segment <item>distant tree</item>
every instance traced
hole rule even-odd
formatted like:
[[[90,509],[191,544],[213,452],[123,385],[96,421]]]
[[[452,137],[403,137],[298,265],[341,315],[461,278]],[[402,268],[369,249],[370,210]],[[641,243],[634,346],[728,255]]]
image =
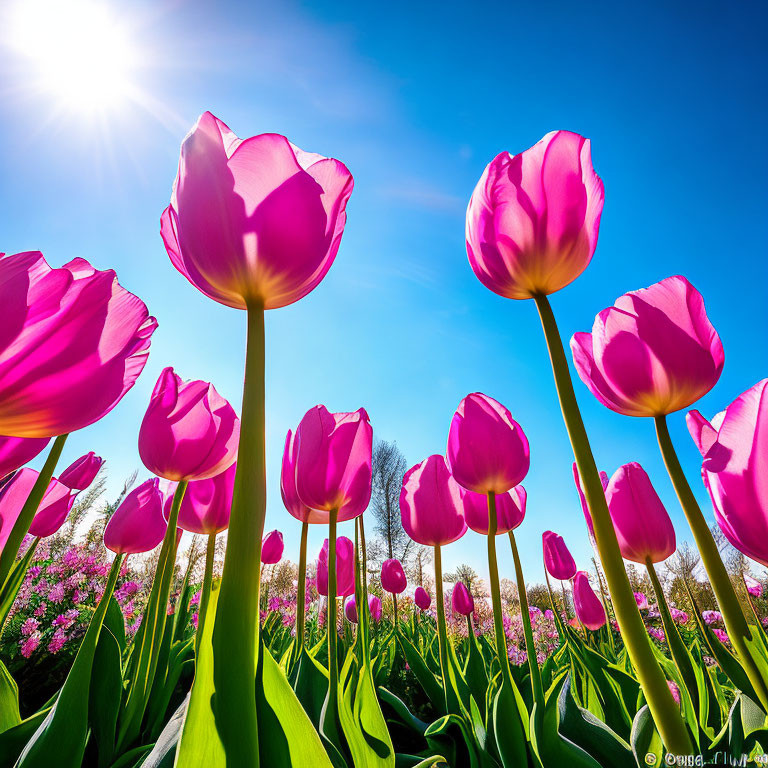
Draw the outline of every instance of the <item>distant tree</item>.
[[[414,547],[411,570],[412,580],[416,586],[420,586],[427,588],[433,581],[429,568],[432,558],[432,550],[428,547],[419,545]]]
[[[444,575],[444,581],[451,583],[463,582],[474,598],[481,598],[487,595],[484,585],[479,576],[469,564],[460,564],[455,570]]]
[[[504,578],[500,580],[500,591],[502,603],[509,608],[518,604],[519,602],[519,598],[517,586],[515,580]]]

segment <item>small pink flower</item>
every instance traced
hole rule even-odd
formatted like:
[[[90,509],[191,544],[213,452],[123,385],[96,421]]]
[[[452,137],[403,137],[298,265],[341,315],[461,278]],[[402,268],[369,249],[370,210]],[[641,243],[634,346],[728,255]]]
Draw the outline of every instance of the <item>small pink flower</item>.
[[[54,633],[49,643],[47,648],[50,653],[54,654],[58,652],[68,640],[68,637],[62,628],[58,628]]]
[[[21,653],[24,658],[29,658],[39,645],[41,638],[41,634],[38,632],[34,632],[21,643]]]
[[[60,603],[64,600],[65,596],[65,592],[63,584],[61,582],[57,582],[51,589],[48,595],[49,600],[54,603]]]
[[[721,643],[725,644],[729,643],[729,639],[727,634],[723,629],[713,628],[713,632]]]
[[[27,618],[21,626],[20,631],[23,637],[28,637],[35,633],[39,626],[39,622],[34,618]]]

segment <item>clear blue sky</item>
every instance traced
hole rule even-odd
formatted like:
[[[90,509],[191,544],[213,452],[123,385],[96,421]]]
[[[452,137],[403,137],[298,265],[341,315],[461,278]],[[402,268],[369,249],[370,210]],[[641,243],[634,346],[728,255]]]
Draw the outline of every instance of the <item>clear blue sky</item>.
[[[465,205],[484,166],[501,150],[523,151],[551,129],[567,128],[592,138],[594,166],[605,182],[605,203],[597,255],[583,277],[551,299],[564,336],[590,328],[595,314],[624,292],[681,272],[702,292],[727,352],[720,384],[698,406],[709,416],[768,373],[766,230],[768,159],[765,143],[768,62],[766,9],[763,3],[649,3],[625,8],[611,3],[319,3],[142,1],[116,6],[142,54],[135,76],[144,102],[115,110],[100,123],[67,107],[52,117],[51,96],[34,90],[22,57],[5,46],[0,53],[0,80],[4,117],[0,125],[0,251],[41,250],[53,266],[82,255],[99,268],[115,268],[122,284],[143,298],[159,322],[146,370],[133,390],[104,421],[70,437],[62,465],[91,448],[107,458],[112,490],[140,463],[136,447],[138,427],[159,370],[171,363],[184,378],[208,378],[238,408],[241,397],[245,315],[202,296],[171,266],[158,233],[160,214],[168,202],[181,140],[200,112],[210,109],[242,137],[264,132],[281,132],[304,149],[339,158],[348,165],[356,181],[339,256],[324,282],[305,300],[267,315],[268,528],[283,529],[289,558],[297,559],[299,525],[283,511],[277,482],[284,435],[317,402],[336,410],[368,409],[377,437],[398,442],[410,465],[444,448],[451,416],[462,396],[479,389],[506,404],[529,436],[532,457],[527,518],[518,534],[529,581],[541,581],[540,535],[545,528],[562,532],[582,568],[591,554],[571,477],[571,458],[534,305],[502,299],[481,286],[468,267],[463,235]],[[577,379],[576,389],[599,465],[611,474],[621,463],[636,459],[646,467],[675,522],[680,540],[690,537],[658,455],[651,421],[620,416],[600,406]],[[698,457],[679,413],[671,418],[672,432],[692,484],[711,518],[710,506],[700,486]],[[443,555],[448,568],[464,561],[486,574],[484,540],[470,532]],[[502,576],[512,576],[511,557],[503,543]],[[309,546],[318,551],[324,532],[316,530]]]

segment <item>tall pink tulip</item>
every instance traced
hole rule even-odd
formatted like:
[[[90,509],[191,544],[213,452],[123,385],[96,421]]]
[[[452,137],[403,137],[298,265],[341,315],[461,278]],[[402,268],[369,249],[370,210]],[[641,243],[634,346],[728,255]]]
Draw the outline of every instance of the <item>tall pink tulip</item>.
[[[506,493],[499,493],[495,498],[497,522],[496,536],[506,533],[518,527],[524,520],[526,508],[527,494],[523,486],[519,484]],[[464,497],[465,520],[469,528],[478,533],[488,536],[489,528],[488,500],[486,495],[467,491]]]
[[[177,523],[181,529],[195,533],[207,535],[214,535],[228,528],[237,463],[211,478],[189,482],[180,505]],[[174,496],[169,495],[165,503],[166,516],[170,516],[170,507]]]
[[[542,536],[544,559],[545,566],[548,572],[553,578],[564,581],[572,578],[577,570],[575,562],[562,537],[551,531],[546,531]]]
[[[297,450],[296,457],[296,487],[299,498],[309,508],[326,512],[337,511],[337,520],[351,519],[363,513],[370,501],[372,469],[372,428],[366,411],[362,408],[352,413],[331,413],[324,406],[320,405],[309,410],[300,423],[296,433]]]
[[[407,471],[403,479],[400,497],[400,508],[402,524],[409,537],[420,544],[434,547],[448,544],[461,538],[467,530],[467,525],[464,515],[465,508],[464,499],[466,492],[453,478],[446,465],[444,457],[440,455],[432,455]]]
[[[355,593],[355,574],[354,570],[355,562],[354,543],[348,538],[340,535],[336,542],[336,568],[337,582],[336,597],[345,597]],[[320,595],[328,596],[328,570],[329,540],[325,539],[317,562],[317,590]]]
[[[262,563],[272,565],[278,563],[281,559],[284,551],[283,534],[278,530],[273,530],[265,536],[262,545],[261,559]]]
[[[266,310],[281,307],[301,299],[319,284],[335,259],[346,220],[346,204],[354,186],[351,174],[341,162],[301,150],[278,134],[263,134],[240,141],[224,123],[206,111],[182,143],[178,172],[170,203],[161,218],[161,234],[173,265],[199,290],[216,301],[243,310],[249,303],[260,302]]]
[[[478,279],[491,290],[504,297],[515,299],[527,299],[539,294],[551,294],[572,282],[586,269],[595,251],[604,199],[603,183],[592,168],[590,140],[569,131],[555,131],[548,134],[531,148],[517,155],[502,152],[487,166],[472,195],[466,216],[466,241],[470,265]]]
[[[459,484],[468,490],[484,494],[491,492],[498,494],[504,493],[520,483],[528,472],[530,461],[528,441],[522,429],[505,407],[492,398],[480,393],[472,393],[462,400],[453,417],[450,429],[446,454],[447,463],[452,475]]]
[[[452,609],[454,613],[458,613],[465,616],[469,616],[474,610],[474,599],[464,583],[461,581],[457,581],[452,591],[451,599]]]
[[[84,490],[90,486],[98,473],[103,463],[103,459],[92,451],[78,459],[73,463],[59,475],[59,481],[70,488],[76,490]]]
[[[119,554],[141,553],[152,550],[163,540],[167,526],[163,511],[163,495],[159,488],[159,478],[153,478],[144,482],[128,494],[109,520],[104,532],[104,544],[111,550]]]
[[[378,596],[370,595],[368,600],[369,604],[369,611],[374,622],[378,622],[381,620],[383,608],[381,599]]]
[[[431,602],[431,598],[428,592],[422,587],[420,586],[416,588],[414,595],[414,602],[420,610],[425,611],[429,609]]]
[[[296,445],[295,434],[290,429],[286,436],[281,468],[281,495],[286,510],[295,518],[303,522],[324,523],[328,522],[329,513],[312,510],[301,501],[296,490]]]
[[[571,342],[574,363],[581,379],[602,404],[615,411],[630,416],[658,417],[685,408],[709,392],[719,379],[724,363],[722,342],[706,314],[702,296],[683,276],[673,276],[644,289],[630,292],[617,299],[615,305],[598,313],[591,333],[576,333]]]
[[[43,438],[65,434],[92,424],[111,411],[133,385],[145,365],[152,335],[157,325],[142,301],[119,285],[113,271],[96,271],[85,259],[76,259],[57,269],[52,269],[38,251],[0,257],[0,304],[3,308],[3,321],[0,333],[0,435]]]
[[[51,479],[28,532],[33,536],[44,537],[52,535],[61,527],[73,505],[75,497],[67,487],[55,479]],[[22,468],[0,490],[0,550],[5,545],[11,531],[39,475],[37,471],[30,468]]]
[[[606,624],[606,616],[604,607],[590,585],[588,574],[584,571],[578,571],[574,577],[573,588],[574,606],[577,617],[586,628],[592,631],[596,631]]]
[[[384,561],[381,568],[381,585],[384,590],[394,595],[400,594],[407,588],[407,579],[401,562],[397,558],[392,558]]]
[[[357,624],[359,620],[357,608],[354,596],[351,596],[345,600],[344,607],[344,612],[347,619],[352,623]]]
[[[156,475],[170,480],[185,481],[211,478],[229,468],[236,461],[240,428],[240,421],[229,403],[221,397],[212,385],[203,381],[184,381],[168,366],[162,372],[154,389],[139,432],[139,452],[145,466]]]
[[[0,436],[0,482],[9,474],[23,466],[37,456],[48,444],[50,438],[24,438]]]
[[[611,478],[606,490],[606,497],[622,555],[626,559],[642,564],[663,562],[676,551],[676,539],[674,527],[666,510],[644,469],[636,461],[620,466]]]
[[[764,565],[768,565],[768,432],[768,379],[763,379],[737,398],[713,424],[706,422],[696,410],[688,414],[689,429],[703,455],[702,475],[713,504],[716,521],[730,543],[744,554]]]
[[[594,543],[594,531],[592,519],[582,487],[581,480],[576,462],[574,462],[572,466],[574,479],[581,506],[587,525],[590,538]],[[607,487],[609,480],[607,473],[600,470],[599,476],[604,492]]]

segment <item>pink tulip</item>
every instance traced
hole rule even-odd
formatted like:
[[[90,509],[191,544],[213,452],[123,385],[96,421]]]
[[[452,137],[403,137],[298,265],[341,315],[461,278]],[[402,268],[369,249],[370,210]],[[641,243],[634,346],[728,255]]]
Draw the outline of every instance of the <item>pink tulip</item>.
[[[364,409],[351,413],[331,413],[321,404],[307,411],[296,431],[296,489],[300,500],[309,508],[329,512],[334,509],[338,512],[337,521],[352,519],[363,513],[370,501],[372,470],[372,429],[368,415]]]
[[[675,703],[679,705],[681,700],[680,695],[679,688],[676,683],[670,680],[667,680],[667,684],[671,693]]]
[[[447,464],[455,480],[465,489],[478,493],[505,493],[522,481],[527,473],[530,465],[528,441],[522,429],[512,417],[510,412],[494,399],[480,393],[473,393],[463,399],[453,417],[449,434],[446,456]]]
[[[749,594],[754,597],[759,598],[762,596],[763,588],[762,583],[747,574],[744,574],[745,585]]]
[[[672,521],[644,469],[636,461],[620,466],[612,477],[606,489],[606,498],[622,555],[625,559],[645,565],[649,560],[654,563],[663,562],[676,551],[676,538]]]
[[[74,502],[75,496],[70,490],[56,479],[51,479],[28,532],[33,536],[44,537],[52,535],[63,525]],[[37,471],[30,468],[25,468],[18,471],[0,490],[0,550],[4,546],[17,519],[39,475]]]
[[[355,593],[355,559],[354,544],[349,538],[342,536],[337,538],[336,545],[336,577],[337,581],[336,596],[345,597]],[[316,586],[319,595],[327,596],[329,591],[328,582],[328,560],[329,540],[325,539],[317,562]]]
[[[526,508],[527,494],[523,486],[519,484],[506,493],[495,495],[497,526],[496,535],[504,534],[518,527],[524,520]],[[489,524],[488,499],[486,495],[467,491],[464,497],[465,519],[469,528],[478,533],[488,536]]]
[[[647,597],[644,593],[638,592],[633,592],[634,596],[638,609],[643,610],[649,610],[649,605]]]
[[[531,148],[515,156],[503,151],[487,166],[472,195],[466,216],[466,241],[470,264],[476,276],[489,289],[509,299],[527,299],[539,294],[551,294],[572,282],[584,271],[590,262],[596,246],[604,198],[603,183],[592,168],[590,141],[570,131],[556,131],[548,134]]]
[[[303,151],[278,134],[263,134],[244,140],[238,139],[224,123],[206,111],[182,143],[178,172],[169,206],[161,217],[161,234],[172,263],[200,291],[220,303],[240,309],[257,302],[267,310],[291,304],[311,292],[325,276],[336,256],[346,220],[345,208],[353,187],[353,178],[341,162]]]
[[[295,436],[290,429],[286,436],[281,469],[281,494],[285,508],[293,517],[303,522],[328,523],[329,514],[309,509],[299,498],[296,489],[296,445]]]
[[[163,495],[159,489],[159,478],[153,478],[144,482],[128,494],[109,520],[104,532],[104,544],[111,550],[119,554],[126,554],[146,552],[152,550],[163,540],[167,526],[163,511]]]
[[[0,436],[0,482],[8,475],[23,466],[37,456],[46,446],[49,442],[49,438],[24,438]]]
[[[581,481],[576,462],[574,462],[572,466],[575,483],[581,506],[587,525],[590,538],[594,540],[594,533],[592,520],[585,496],[581,486]],[[601,470],[599,474],[604,492],[607,487],[609,480],[607,473]]]
[[[584,627],[592,631],[600,629],[606,622],[606,617],[604,607],[590,585],[588,574],[584,571],[579,571],[574,575],[573,588],[574,607],[576,615]]]
[[[347,619],[352,623],[357,624],[359,621],[358,613],[356,603],[354,597],[349,597],[344,604],[344,612]]]
[[[549,574],[554,578],[560,580],[568,580],[572,578],[577,570],[575,562],[562,537],[551,531],[545,531],[542,536],[544,559],[545,566]]]
[[[63,471],[59,477],[59,481],[70,488],[76,490],[84,490],[90,486],[98,473],[103,463],[103,459],[92,451],[87,454],[79,458]]]
[[[414,595],[414,602],[420,610],[425,611],[429,609],[431,602],[431,598],[428,592],[422,587],[420,586],[416,588]]]
[[[284,551],[283,534],[278,530],[274,530],[265,536],[262,543],[261,560],[262,564],[277,564],[281,559]]]
[[[392,594],[400,594],[407,588],[407,579],[401,562],[395,558],[384,560],[381,569],[381,584],[383,589]]]
[[[368,599],[369,607],[369,611],[374,622],[378,622],[381,620],[383,608],[381,599],[374,595],[370,595]]]
[[[180,506],[177,523],[181,529],[195,533],[206,535],[216,534],[228,528],[237,463],[212,478],[189,481]],[[165,515],[169,516],[173,497],[172,493],[167,496],[165,503]]]
[[[410,538],[420,544],[428,546],[439,546],[451,543],[462,537],[467,529],[464,513],[464,498],[466,491],[454,480],[447,467],[444,457],[440,455],[432,455],[406,472],[402,485],[399,502],[403,527]]]
[[[451,598],[452,609],[454,613],[458,613],[465,616],[471,615],[474,610],[474,599],[464,583],[458,580],[453,588]]]
[[[617,299],[615,305],[598,313],[591,333],[576,333],[571,342],[574,363],[581,379],[603,405],[624,415],[652,417],[668,414],[688,406],[708,392],[718,382],[724,363],[724,352],[719,336],[707,317],[702,296],[683,276],[673,276],[642,290],[630,292]]]
[[[229,403],[221,397],[212,385],[203,381],[184,381],[168,366],[162,372],[153,391],[150,402],[141,425],[139,436],[139,452],[144,465],[156,475],[174,481],[208,479],[224,471],[235,462],[239,443],[240,421]]]
[[[0,257],[0,304],[3,308],[3,321],[0,333],[0,434],[23,437],[46,438],[71,432],[96,422],[114,408],[135,382],[145,365],[152,335],[157,324],[142,301],[119,285],[113,271],[97,271],[84,259],[75,259],[59,269],[51,269],[39,251]]]
[[[689,428],[703,455],[702,475],[713,504],[716,521],[730,543],[744,554],[764,565],[768,565],[768,448],[768,379],[763,379],[736,399],[726,410],[718,429],[715,422],[708,424],[696,410],[688,414]]]

